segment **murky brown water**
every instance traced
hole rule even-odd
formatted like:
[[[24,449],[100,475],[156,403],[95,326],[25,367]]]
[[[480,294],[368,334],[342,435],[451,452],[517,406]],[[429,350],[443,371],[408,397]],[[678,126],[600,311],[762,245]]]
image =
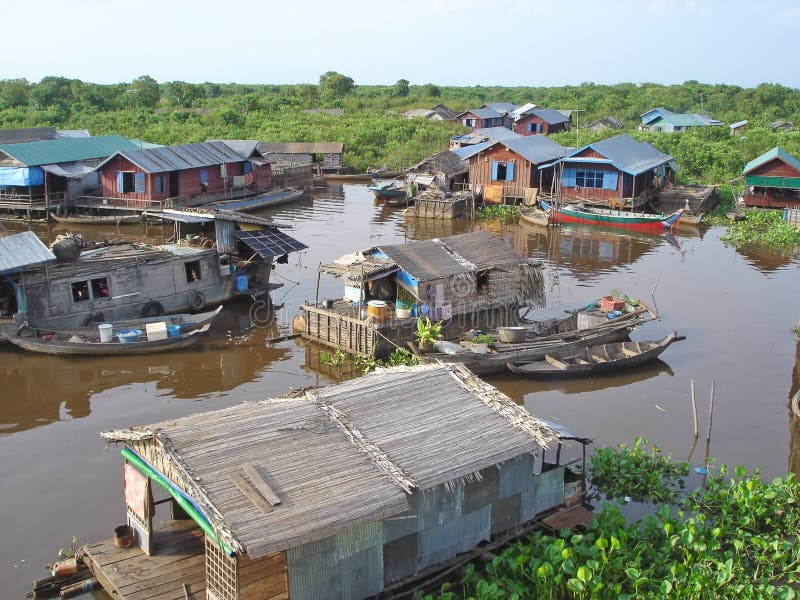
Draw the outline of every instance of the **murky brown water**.
[[[0,580],[6,584],[0,596],[21,598],[33,578],[45,575],[43,567],[75,534],[82,541],[105,539],[124,518],[119,450],[105,448],[98,435],[103,430],[151,422],[285,393],[289,388],[328,384],[336,378],[335,368],[311,368],[319,352],[307,354],[303,343],[293,339],[268,348],[265,340],[287,332],[300,302],[314,298],[318,263],[370,245],[460,233],[482,225],[421,220],[405,224],[399,211],[376,206],[365,185],[333,186],[297,204],[273,209],[274,221],[293,225],[292,234],[310,247],[279,268],[272,279],[286,284],[272,296],[276,305],[284,304],[271,328],[250,328],[247,302],[226,306],[213,336],[191,351],[153,356],[76,359],[31,355],[3,347],[0,351],[0,477],[3,492],[0,507],[3,541],[0,545]],[[767,479],[800,468],[800,423],[789,419],[788,398],[800,385],[800,348],[788,330],[799,319],[800,260],[760,253],[740,253],[719,242],[720,229],[671,236],[618,232],[573,225],[550,231],[530,226],[483,225],[510,237],[516,248],[545,264],[548,283],[548,307],[535,316],[551,317],[617,289],[646,299],[657,280],[655,298],[663,320],[645,325],[634,336],[655,340],[674,328],[689,339],[671,347],[661,360],[632,373],[578,381],[543,383],[504,377],[489,380],[538,416],[556,420],[594,438],[598,444],[617,444],[641,436],[684,460],[693,439],[689,381],[696,381],[701,438],[693,464],[702,464],[710,385],[717,382],[710,454],[720,463],[758,468]],[[85,230],[86,237],[149,236],[157,242],[172,236],[172,228],[136,226],[107,233]],[[319,297],[341,295],[341,281],[322,277]],[[37,228],[38,233],[47,240],[62,229]]]

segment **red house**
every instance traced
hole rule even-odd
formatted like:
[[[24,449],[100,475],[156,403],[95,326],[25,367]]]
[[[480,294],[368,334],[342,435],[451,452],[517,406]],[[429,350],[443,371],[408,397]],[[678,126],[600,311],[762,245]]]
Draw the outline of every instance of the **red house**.
[[[118,151],[98,166],[103,197],[113,204],[123,204],[136,207],[146,207],[160,203],[170,205],[176,201],[202,196],[210,201],[225,197],[242,196],[263,191],[271,186],[271,166],[254,150],[247,158],[221,141],[212,141],[146,149]]]
[[[800,208],[800,161],[778,146],[749,162],[744,168],[743,173],[747,187],[742,198],[747,207]]]
[[[490,108],[481,108],[470,110],[463,112],[456,116],[456,121],[467,127],[474,129],[497,127],[503,127],[506,125],[504,115]]]
[[[534,107],[518,115],[514,123],[514,131],[522,135],[549,134],[569,130],[570,128],[570,119],[559,111]]]
[[[562,193],[564,198],[582,201],[601,202],[620,206],[639,205],[639,200],[645,201],[666,183],[674,180],[674,171],[678,169],[672,157],[659,151],[646,142],[638,142],[626,134],[623,134],[579,148],[568,155],[563,160]],[[545,166],[551,168],[554,164]]]

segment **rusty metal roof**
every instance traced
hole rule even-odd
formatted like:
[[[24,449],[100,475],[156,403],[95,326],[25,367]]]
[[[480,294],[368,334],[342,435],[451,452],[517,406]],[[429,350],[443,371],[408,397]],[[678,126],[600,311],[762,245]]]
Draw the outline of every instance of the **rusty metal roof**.
[[[124,157],[147,173],[157,173],[220,165],[226,163],[242,162],[247,159],[222,142],[202,142],[154,148],[119,151],[98,166],[98,169],[118,155]]]
[[[55,260],[55,256],[33,232],[24,232],[0,238],[0,274],[16,271],[25,267]]]

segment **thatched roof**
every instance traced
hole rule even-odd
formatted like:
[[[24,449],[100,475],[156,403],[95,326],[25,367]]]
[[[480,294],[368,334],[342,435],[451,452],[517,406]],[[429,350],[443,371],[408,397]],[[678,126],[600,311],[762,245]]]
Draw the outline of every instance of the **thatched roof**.
[[[412,167],[410,171],[414,173],[429,173],[435,175],[440,173],[448,179],[469,171],[469,165],[456,154],[451,151],[447,150],[431,156],[425,159]]]
[[[481,469],[527,453],[537,453],[554,438],[554,432],[496,389],[481,381],[461,365],[433,365],[382,370],[357,380],[309,392],[302,396],[242,405],[142,427],[104,433],[101,437],[110,442],[149,446],[170,467],[177,484],[189,494],[208,517],[218,535],[235,551],[245,552],[252,558],[324,538],[356,526],[400,513],[408,507],[405,493],[470,478]],[[248,466],[256,471],[282,500],[270,512],[262,512],[230,479]]]

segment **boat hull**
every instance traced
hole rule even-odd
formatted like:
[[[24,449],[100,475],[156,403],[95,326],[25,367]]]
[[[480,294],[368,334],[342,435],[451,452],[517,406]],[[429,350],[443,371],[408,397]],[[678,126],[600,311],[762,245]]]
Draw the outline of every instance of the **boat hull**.
[[[247,212],[286,204],[301,199],[303,195],[303,191],[295,188],[278,191],[255,197],[241,200],[216,202],[209,205],[211,207],[223,210],[234,210],[243,212]]]
[[[540,200],[540,204],[543,210],[550,212],[552,217],[564,222],[570,222],[638,229],[653,229],[660,230],[672,226],[680,217],[682,210],[677,211],[671,215],[650,215],[643,213],[628,213],[607,209],[601,209],[589,207],[575,207],[565,206],[559,209],[552,206],[544,200]]]

